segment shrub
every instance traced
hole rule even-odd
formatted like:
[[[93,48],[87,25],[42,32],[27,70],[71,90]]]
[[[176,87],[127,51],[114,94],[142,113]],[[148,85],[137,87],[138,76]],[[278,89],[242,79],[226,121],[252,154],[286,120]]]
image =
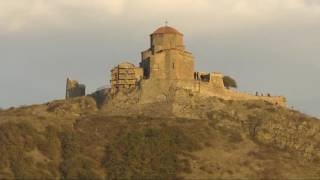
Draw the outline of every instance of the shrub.
[[[38,140],[38,149],[46,156],[52,160],[55,160],[59,158],[60,154],[60,143],[59,134],[58,130],[54,127],[52,126],[48,126],[50,127],[47,127],[45,132],[44,133],[44,138]]]
[[[107,100],[108,97],[105,89],[101,90],[99,90],[90,95],[89,96],[93,97],[95,100],[98,108],[101,108],[106,100]]]
[[[232,77],[228,76],[224,76],[223,79],[224,84],[226,88],[237,88],[237,83],[236,82]]]
[[[14,123],[9,122],[0,125],[0,162],[0,167],[2,170],[9,167],[11,172],[13,173],[15,179],[52,179],[53,177],[46,170],[43,165],[40,169],[37,164],[32,157],[27,156],[27,153],[33,150],[37,147],[37,143],[41,136],[30,124],[25,122],[21,123]]]
[[[88,157],[81,151],[83,147],[79,144],[81,141],[81,137],[78,136],[78,133],[75,132],[71,129],[68,128],[63,130],[60,134],[61,146],[62,152],[62,156],[63,160],[60,166],[60,171],[63,179],[102,179],[102,178],[96,171],[96,170],[98,166],[97,162],[89,157]]]
[[[194,141],[188,138],[178,128],[166,127],[168,128],[156,129],[146,129],[138,131],[129,132],[120,136],[117,140],[107,145],[106,152],[106,157],[104,161],[104,164],[107,169],[107,177],[111,179],[177,179],[177,172],[190,172],[191,170],[190,165],[187,160],[183,160],[177,157],[184,152],[195,150],[199,147]]]
[[[102,177],[99,177],[98,173],[95,172],[97,165],[95,161],[87,157],[82,154],[77,154],[64,160],[60,168],[63,178],[64,179],[102,179]]]

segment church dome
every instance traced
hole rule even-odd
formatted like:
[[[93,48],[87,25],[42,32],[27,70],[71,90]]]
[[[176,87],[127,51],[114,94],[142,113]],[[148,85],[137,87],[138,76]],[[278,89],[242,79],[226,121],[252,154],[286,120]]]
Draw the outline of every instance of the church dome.
[[[125,62],[120,64],[116,67],[120,68],[127,69],[135,68],[135,65],[131,63],[127,62]]]
[[[178,31],[174,28],[169,26],[165,26],[158,28],[158,29],[151,34],[151,35],[160,34],[175,34],[184,35]]]

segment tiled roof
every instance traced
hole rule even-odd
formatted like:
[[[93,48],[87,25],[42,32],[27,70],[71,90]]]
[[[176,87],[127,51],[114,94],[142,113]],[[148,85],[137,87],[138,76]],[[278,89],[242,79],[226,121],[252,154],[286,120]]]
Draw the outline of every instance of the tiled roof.
[[[152,33],[152,35],[157,34],[175,34],[184,35],[178,31],[174,28],[169,26],[164,26],[157,29],[157,30]]]
[[[131,63],[127,62],[124,62],[120,64],[116,67],[121,68],[135,68],[135,65]]]

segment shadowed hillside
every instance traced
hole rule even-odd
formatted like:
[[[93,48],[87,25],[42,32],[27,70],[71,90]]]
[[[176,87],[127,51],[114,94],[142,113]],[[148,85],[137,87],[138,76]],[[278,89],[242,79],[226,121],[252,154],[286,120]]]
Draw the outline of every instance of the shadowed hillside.
[[[107,106],[100,110],[96,107],[96,102],[90,97],[77,98],[67,101],[56,101],[45,104],[10,109],[0,111],[0,179],[20,178],[31,179],[70,179],[74,178],[89,179],[133,179],[237,179],[241,178],[252,179],[320,179],[320,121],[301,113],[261,101],[226,101],[216,98],[204,98],[192,96],[186,102],[175,98],[174,105],[169,102],[141,108],[139,113],[133,114],[131,110],[124,110],[126,106],[122,104],[123,109],[113,109]],[[170,114],[168,110],[174,109],[174,113]]]

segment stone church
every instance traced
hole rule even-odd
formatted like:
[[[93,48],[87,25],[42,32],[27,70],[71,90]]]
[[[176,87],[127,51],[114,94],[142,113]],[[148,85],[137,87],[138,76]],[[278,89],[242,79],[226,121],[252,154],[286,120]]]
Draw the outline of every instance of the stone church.
[[[183,39],[183,34],[169,26],[165,26],[159,28],[150,35],[150,48],[149,48],[141,53],[141,59],[140,66],[136,67],[132,64],[127,62],[119,64],[111,71],[112,77],[111,84],[114,89],[121,89],[124,87],[133,87],[134,81],[137,86],[139,81],[148,80],[150,82],[155,82],[159,81],[180,83],[191,84],[197,83],[197,81],[212,83],[213,86],[224,88],[223,81],[223,75],[220,73],[213,73],[195,72],[194,67],[194,62],[192,54],[186,50]]]
[[[105,90],[112,95],[116,95],[118,92],[131,91],[136,90],[139,94],[139,103],[144,103],[144,104],[163,101],[167,98],[167,93],[173,89],[184,89],[202,96],[213,96],[228,100],[264,100],[276,105],[285,106],[287,105],[285,97],[279,96],[259,96],[246,93],[238,92],[233,89],[225,88],[223,80],[224,75],[222,73],[214,72],[206,72],[196,71],[194,68],[194,59],[191,53],[187,51],[184,42],[184,35],[174,28],[166,25],[155,30],[150,36],[150,47],[141,53],[141,61],[138,67],[129,62],[122,63],[114,67],[111,71],[110,89]]]

